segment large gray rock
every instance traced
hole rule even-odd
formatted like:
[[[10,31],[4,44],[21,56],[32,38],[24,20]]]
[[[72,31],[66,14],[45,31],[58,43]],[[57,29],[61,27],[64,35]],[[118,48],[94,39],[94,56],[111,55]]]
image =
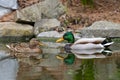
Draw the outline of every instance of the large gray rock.
[[[18,5],[17,0],[0,0],[0,6],[8,9],[18,9]]]
[[[48,31],[57,27],[58,26],[60,26],[60,21],[59,21],[56,19],[41,19],[41,20],[36,22],[34,28],[34,34],[39,34],[39,33],[44,31]]]
[[[6,51],[1,51],[0,49],[0,70],[1,68],[0,73],[0,80],[16,80],[18,70],[19,66],[18,65],[18,61],[15,59],[10,58],[9,52],[8,54]],[[4,76],[6,77],[3,77]]]
[[[89,27],[83,28],[82,30],[78,30],[78,32],[82,33],[79,35],[82,37],[107,37],[105,36],[110,37],[120,37],[120,24],[115,23],[106,21],[98,21],[94,23]]]
[[[34,5],[33,5],[29,7],[23,8],[25,9],[17,10],[16,13],[15,20],[18,21],[20,20],[25,21],[30,21],[34,22],[40,20],[41,18],[41,9],[38,8],[36,4]]]
[[[65,12],[65,8],[59,0],[46,0],[42,2],[40,3],[42,4],[38,4],[39,10],[41,7],[42,14],[42,18],[56,18],[60,16]]]
[[[11,11],[12,13],[12,10],[7,8],[1,7],[0,8],[0,18],[6,14],[10,13]]]
[[[11,22],[3,22],[1,23],[0,24],[0,37],[7,36],[26,36],[33,35],[33,27],[29,25],[17,24],[19,23]]]
[[[64,7],[60,2],[59,0],[45,0],[36,4],[25,8],[20,10],[17,10],[17,13],[15,18],[17,22],[17,20],[19,20],[30,21],[35,22],[41,19],[41,17],[44,18],[56,18],[62,15],[65,11]]]
[[[1,61],[0,62],[0,70],[1,68],[0,73],[0,80],[16,80],[18,69],[19,68],[18,63],[16,59],[12,59],[8,58],[9,59],[5,59]],[[4,76],[6,77],[3,77]]]
[[[9,12],[13,12],[11,11],[19,8],[18,7],[17,0],[0,0],[0,18],[6,14],[11,13]]]

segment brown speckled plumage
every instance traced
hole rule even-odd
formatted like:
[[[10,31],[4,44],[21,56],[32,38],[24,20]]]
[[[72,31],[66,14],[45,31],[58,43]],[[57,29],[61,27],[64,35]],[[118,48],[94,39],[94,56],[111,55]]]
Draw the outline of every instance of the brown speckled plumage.
[[[39,46],[41,46],[39,44],[40,42],[34,38],[32,39],[31,39],[29,43],[24,43],[26,42],[22,43],[14,43],[8,44],[5,46],[11,50],[11,51],[16,52],[35,52],[42,53],[42,51]]]

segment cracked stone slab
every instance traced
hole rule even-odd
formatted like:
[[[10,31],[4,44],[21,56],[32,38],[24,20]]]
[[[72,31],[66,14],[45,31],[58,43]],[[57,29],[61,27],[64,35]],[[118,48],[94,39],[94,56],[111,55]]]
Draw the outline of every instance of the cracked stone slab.
[[[37,4],[35,4],[29,7],[24,8],[20,10],[17,10],[16,13],[15,20],[17,21],[21,20],[24,21],[28,21],[33,22],[37,21],[41,19],[41,9],[38,9]]]
[[[59,0],[44,0],[44,1],[37,3],[31,6],[29,6],[25,8],[18,10],[17,10],[15,18],[16,21],[23,20],[21,21],[26,21],[35,22],[44,18],[57,18],[63,14],[65,13],[65,8]]]

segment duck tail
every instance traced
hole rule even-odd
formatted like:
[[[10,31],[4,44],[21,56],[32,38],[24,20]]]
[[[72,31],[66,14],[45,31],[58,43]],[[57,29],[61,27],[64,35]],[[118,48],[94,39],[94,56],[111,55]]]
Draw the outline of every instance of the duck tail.
[[[7,43],[6,47],[11,50],[14,51],[13,45],[8,45]]]
[[[108,47],[114,43],[109,36],[108,38],[107,38],[101,43],[104,47]]]
[[[110,56],[112,55],[112,50],[108,48],[105,47],[105,48],[102,52],[103,55]]]
[[[10,46],[8,45],[5,46],[9,49],[10,49]]]

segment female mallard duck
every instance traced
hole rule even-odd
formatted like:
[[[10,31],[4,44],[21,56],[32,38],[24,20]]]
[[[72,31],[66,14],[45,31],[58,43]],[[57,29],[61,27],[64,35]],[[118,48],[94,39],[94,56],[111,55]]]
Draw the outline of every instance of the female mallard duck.
[[[84,38],[78,39],[75,43],[75,39],[73,34],[71,33],[73,32],[67,32],[63,35],[64,36],[56,41],[56,42],[60,42],[64,40],[67,40],[69,44],[70,42],[72,44],[70,44],[65,45],[65,48],[70,49],[89,49],[100,48],[104,48],[109,46],[114,43],[110,40],[112,39],[106,38]]]
[[[32,38],[29,43],[14,43],[6,45],[6,47],[10,49],[11,51],[18,52],[36,52],[41,53],[42,51],[39,47],[40,45],[44,45],[36,39],[34,38]]]

